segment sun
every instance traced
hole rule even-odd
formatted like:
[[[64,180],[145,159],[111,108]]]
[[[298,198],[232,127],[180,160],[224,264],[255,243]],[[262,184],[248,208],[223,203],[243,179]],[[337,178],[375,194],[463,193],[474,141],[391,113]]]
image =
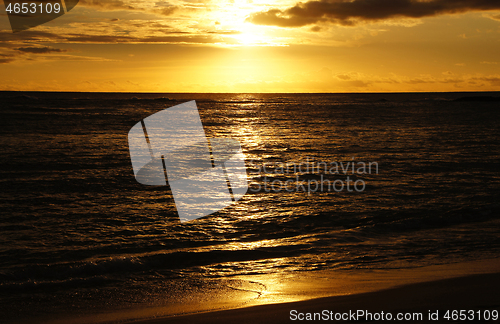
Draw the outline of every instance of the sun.
[[[235,29],[238,33],[232,36],[233,39],[236,40],[237,44],[243,46],[276,46],[278,45],[273,38],[267,35],[267,29],[261,26],[257,26],[246,22],[242,22],[244,23],[235,24]]]
[[[261,45],[265,44],[265,37],[264,37],[252,31],[244,30],[239,32],[241,33],[234,36],[233,36],[238,42],[240,45],[249,46],[254,46]]]
[[[217,21],[217,29],[221,31],[232,32],[225,35],[230,41],[228,46],[278,46],[283,44],[277,44],[277,39],[271,35],[274,29],[268,26],[256,25],[246,21],[247,18],[253,13],[262,9],[262,7],[256,4],[255,1],[243,0],[233,0],[220,7],[213,17],[213,21]]]

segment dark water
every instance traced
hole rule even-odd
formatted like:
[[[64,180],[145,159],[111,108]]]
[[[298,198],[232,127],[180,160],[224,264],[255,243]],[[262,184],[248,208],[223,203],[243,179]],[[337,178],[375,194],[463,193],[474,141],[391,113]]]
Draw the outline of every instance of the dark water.
[[[145,303],[161,296],[167,302],[188,290],[209,289],[211,279],[230,278],[235,275],[332,269],[342,271],[361,269],[399,268],[498,257],[500,249],[500,102],[487,100],[454,100],[466,96],[500,96],[500,94],[185,94],[0,93],[0,200],[0,311],[7,322],[66,312],[82,313],[103,308]],[[135,182],[128,151],[127,132],[140,120],[158,111],[195,98],[208,137],[233,137],[241,143],[246,159],[251,190],[238,202],[212,215],[187,223],[179,223],[171,193],[164,187],[147,187]],[[364,191],[308,191],[264,190],[264,181],[320,180],[321,173],[277,172],[278,165],[314,165],[320,162],[350,163],[354,161],[377,162],[378,173],[324,175],[331,180],[364,180]]]

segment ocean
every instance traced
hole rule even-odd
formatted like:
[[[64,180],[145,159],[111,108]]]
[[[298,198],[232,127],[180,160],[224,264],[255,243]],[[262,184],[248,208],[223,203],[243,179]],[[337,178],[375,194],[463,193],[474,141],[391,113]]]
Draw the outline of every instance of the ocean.
[[[231,294],[260,289],[235,278],[248,275],[329,270],[347,274],[364,269],[402,269],[498,257],[500,248],[500,93],[317,94],[170,94],[0,92],[0,200],[0,311],[2,323],[41,322],[71,314],[75,317],[137,307],[207,302],[206,292],[219,292],[218,300],[231,299]],[[211,215],[190,222],[180,223],[169,187],[141,185],[135,180],[127,142],[128,131],[139,121],[156,112],[192,100],[196,101],[207,137],[230,137],[240,141],[246,162],[249,190],[241,200]],[[326,179],[336,187],[318,186]]]

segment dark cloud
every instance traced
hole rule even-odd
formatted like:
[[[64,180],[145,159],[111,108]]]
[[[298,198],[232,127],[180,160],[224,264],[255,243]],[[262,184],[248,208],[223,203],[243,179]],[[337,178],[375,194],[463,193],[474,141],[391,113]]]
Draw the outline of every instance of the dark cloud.
[[[407,81],[407,83],[415,85],[416,84],[424,84],[435,83],[436,81],[437,80],[427,79],[418,78],[414,78]],[[449,80],[444,83],[450,83]],[[454,80],[453,82],[455,82]]]
[[[186,32],[172,31],[165,31],[166,36],[150,36],[138,37],[127,35],[87,35],[72,33],[60,35],[45,32],[31,31],[29,30],[22,33],[18,33],[14,34],[10,32],[0,31],[0,48],[10,48],[24,53],[47,54],[59,52],[66,52],[66,50],[48,47],[42,47],[42,45],[34,46],[22,46],[28,43],[46,43],[50,42],[71,43],[117,44],[120,43],[153,43],[176,44],[206,44],[223,43],[230,44],[235,42],[222,36],[238,34],[238,31],[226,31],[208,32],[204,35],[198,35]]]
[[[15,33],[4,31],[0,31],[0,44],[5,45],[16,42],[31,42],[35,41],[39,42],[44,41],[59,41],[63,39],[63,37],[59,35],[53,33],[34,30],[27,30],[20,33]]]
[[[169,7],[163,8],[159,10],[158,9],[158,13],[160,13],[162,15],[168,16],[173,14],[179,8],[176,6],[171,6]]]
[[[98,10],[110,11],[115,10],[120,10],[143,11],[149,11],[145,8],[140,6],[132,6],[121,0],[80,0],[80,4],[87,7],[91,7]],[[181,7],[173,5],[168,2],[164,1],[160,1],[155,3],[155,5],[151,12],[166,16],[170,16]]]
[[[471,79],[474,80],[485,81],[497,84],[500,84],[500,77],[490,76],[486,77],[475,77]]]
[[[366,87],[370,86],[371,83],[360,80],[354,80],[350,81],[346,81],[341,84],[352,87]]]
[[[12,62],[15,60],[14,55],[6,54],[0,54],[0,64],[4,64]]]
[[[88,35],[72,34],[68,34],[65,38],[67,42],[76,43],[120,43],[134,42],[138,40],[138,38],[130,36],[124,36],[116,35],[118,36],[110,35]]]
[[[66,37],[66,42],[75,43],[161,43],[168,44],[166,43],[175,44],[207,44],[220,42],[221,40],[214,36],[193,35],[179,36],[150,36],[144,37],[122,36],[91,35],[89,36],[73,34]]]
[[[134,10],[134,7],[131,6],[127,4],[120,0],[80,0],[78,5],[81,5],[89,7],[96,7],[101,9],[110,10]]]
[[[181,43],[186,44],[207,44],[220,42],[221,40],[217,38],[211,36],[207,36],[199,35],[201,36],[192,35],[190,36],[170,36],[156,37],[158,36],[147,37],[140,39],[140,43],[170,43],[177,44]]]
[[[66,50],[59,49],[55,48],[47,47],[21,47],[16,49],[19,51],[25,53],[39,54],[58,53],[66,52]]]
[[[159,8],[154,11],[157,12],[162,15],[168,16],[172,14],[179,9],[179,7],[171,4],[169,2],[165,1],[160,1],[155,3],[155,8]]]
[[[208,31],[205,33],[209,34],[226,35],[237,35],[241,34],[241,32],[236,30],[217,30],[215,31]]]
[[[245,20],[255,24],[285,27],[299,27],[314,24],[320,22],[330,22],[347,26],[351,26],[363,21],[375,21],[396,18],[418,18],[434,16],[445,14],[453,14],[473,11],[500,10],[500,0],[494,0],[349,0],[320,0],[301,3],[285,10],[273,9],[266,11],[253,13]]]
[[[337,79],[338,78],[342,80],[349,80],[352,78],[348,75],[343,74],[341,75],[337,75]]]

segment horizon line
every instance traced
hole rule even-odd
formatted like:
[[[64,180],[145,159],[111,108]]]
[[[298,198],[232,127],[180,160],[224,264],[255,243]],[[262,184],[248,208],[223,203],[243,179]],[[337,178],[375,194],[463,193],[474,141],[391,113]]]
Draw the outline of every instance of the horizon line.
[[[410,91],[374,92],[367,91],[365,92],[145,92],[141,91],[137,92],[123,91],[67,91],[63,90],[59,91],[37,90],[0,90],[0,93],[13,92],[59,93],[91,93],[114,94],[404,94],[447,93],[500,93],[500,90],[491,90],[475,91],[471,90],[457,91]]]

